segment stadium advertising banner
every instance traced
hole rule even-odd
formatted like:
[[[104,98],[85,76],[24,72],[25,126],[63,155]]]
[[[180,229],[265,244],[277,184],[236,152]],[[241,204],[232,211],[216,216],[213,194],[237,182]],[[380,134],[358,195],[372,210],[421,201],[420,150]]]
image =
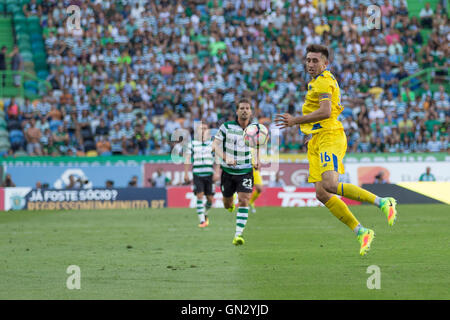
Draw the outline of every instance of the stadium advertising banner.
[[[375,182],[375,177],[381,173],[382,171],[384,180],[388,183],[417,182],[421,174],[425,173],[427,167],[431,167],[431,173],[435,176],[436,180],[441,182],[450,181],[450,162],[436,162],[432,163],[416,162],[408,162],[407,164],[400,162],[394,163],[368,163],[364,164],[360,163],[356,164],[350,163],[345,164],[346,176],[348,182],[359,185],[366,184],[370,184]]]
[[[141,165],[135,166],[122,166],[116,170],[110,167],[106,166],[91,167],[57,166],[6,166],[5,171],[11,175],[13,180],[18,187],[35,187],[38,180],[41,184],[48,183],[50,189],[64,189],[69,183],[69,178],[72,174],[76,180],[81,179],[83,182],[83,189],[98,188],[105,187],[106,180],[112,180],[114,183],[114,187],[122,188],[127,187],[129,182],[133,176],[138,176],[138,186],[141,185]]]
[[[255,205],[261,207],[265,206],[288,207],[310,207],[323,206],[316,198],[314,188],[299,188],[292,186],[291,187],[277,188],[264,187],[263,195],[256,200]],[[179,208],[196,208],[196,197],[193,192],[192,187],[186,186],[181,187],[167,187],[168,207]],[[219,187],[216,187],[213,204],[213,208],[223,208],[222,195]],[[361,203],[359,202],[344,198],[341,199],[349,205],[356,205]]]
[[[260,171],[263,182],[266,186],[270,181],[274,181],[278,171],[281,178],[285,185],[290,185],[300,187],[307,183],[308,171],[308,164],[302,163],[280,163],[277,170],[263,167]],[[184,183],[184,164],[144,164],[144,187],[150,187],[151,185],[150,181],[156,177],[157,171],[160,167],[172,183],[172,185],[179,185]],[[191,178],[192,180],[192,175],[190,172]]]
[[[104,189],[75,189],[69,190],[18,188],[3,188],[1,193],[4,193],[3,202],[0,202],[0,210],[8,211],[9,210],[68,210],[87,209],[91,210],[96,209],[134,209],[157,208],[162,208],[167,206],[167,193],[165,188],[126,188]]]

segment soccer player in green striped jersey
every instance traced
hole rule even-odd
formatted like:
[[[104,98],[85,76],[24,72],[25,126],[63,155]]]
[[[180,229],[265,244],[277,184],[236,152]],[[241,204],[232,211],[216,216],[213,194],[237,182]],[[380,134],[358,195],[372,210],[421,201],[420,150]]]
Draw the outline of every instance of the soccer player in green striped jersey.
[[[214,157],[212,147],[212,142],[209,131],[209,126],[205,123],[200,123],[194,132],[194,138],[187,146],[185,153],[185,162],[184,179],[186,183],[190,183],[189,172],[190,167],[192,163],[192,168],[194,187],[194,192],[197,199],[196,203],[197,213],[200,222],[199,227],[203,228],[209,226],[209,219],[207,214],[212,205],[214,194],[214,181],[213,177],[214,169]],[[206,196],[206,205],[204,205],[204,196]]]
[[[221,163],[222,174],[221,175],[221,189],[223,196],[224,207],[233,213],[234,209],[234,195],[237,191],[238,197],[238,208],[236,220],[236,230],[233,244],[238,245],[244,244],[244,239],[242,235],[248,219],[249,203],[253,188],[253,174],[252,155],[250,147],[246,146],[243,136],[244,130],[250,123],[252,116],[252,112],[251,101],[242,98],[238,103],[236,112],[237,116],[236,121],[228,121],[221,125],[215,137],[213,148],[218,159]],[[259,169],[260,163],[259,158],[255,165],[255,169]]]

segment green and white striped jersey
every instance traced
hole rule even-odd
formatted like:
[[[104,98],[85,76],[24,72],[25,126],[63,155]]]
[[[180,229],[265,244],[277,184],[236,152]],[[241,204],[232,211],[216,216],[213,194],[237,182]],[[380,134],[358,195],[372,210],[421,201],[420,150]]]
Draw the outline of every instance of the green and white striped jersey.
[[[214,174],[213,164],[214,166],[214,158],[212,150],[212,142],[211,140],[203,142],[201,141],[193,140],[187,145],[186,152],[186,156],[191,156],[191,161],[193,165],[193,174],[199,176],[206,176]]]
[[[251,148],[246,145],[244,141],[244,131],[237,121],[228,121],[221,125],[215,137],[217,139],[222,142],[222,149],[227,158],[233,159],[237,162],[235,166],[228,166],[222,159],[221,168],[228,173],[234,175],[243,175],[252,172],[253,167],[252,164],[252,157]]]

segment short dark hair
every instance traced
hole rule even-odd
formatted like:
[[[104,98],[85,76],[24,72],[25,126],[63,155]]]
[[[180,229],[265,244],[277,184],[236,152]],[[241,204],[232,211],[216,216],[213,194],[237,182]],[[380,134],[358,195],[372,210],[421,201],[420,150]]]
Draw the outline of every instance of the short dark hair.
[[[245,98],[241,98],[238,102],[237,104],[238,108],[241,103],[246,103],[250,105],[250,107],[252,106],[251,101],[249,99]]]
[[[311,52],[316,53],[320,53],[326,57],[328,60],[329,54],[329,52],[327,47],[322,45],[316,44],[309,44],[306,50],[307,53]]]

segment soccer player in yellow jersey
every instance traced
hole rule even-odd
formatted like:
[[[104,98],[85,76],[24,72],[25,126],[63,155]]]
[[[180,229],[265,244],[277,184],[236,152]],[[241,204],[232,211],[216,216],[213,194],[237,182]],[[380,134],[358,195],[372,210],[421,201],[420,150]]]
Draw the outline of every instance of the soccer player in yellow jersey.
[[[386,198],[381,198],[355,185],[338,182],[339,174],[345,173],[342,161],[345,155],[347,147],[347,139],[341,123],[337,118],[343,109],[341,102],[339,85],[331,72],[326,70],[328,63],[328,50],[325,46],[313,44],[307,47],[306,68],[312,79],[308,84],[308,91],[302,109],[303,116],[295,117],[289,114],[277,115],[275,121],[280,128],[284,128],[299,125],[302,132],[313,137],[308,141],[309,181],[315,184],[316,196],[331,212],[337,218],[355,232],[360,243],[360,255],[366,255],[375,236],[373,230],[363,227],[353,215],[346,204],[337,195],[344,196],[348,198],[373,204],[379,207],[386,216],[391,227],[394,223],[397,215],[395,199],[390,197]]]
[[[253,173],[254,183],[253,181],[254,188],[249,202],[249,206],[252,212],[252,213],[256,213],[256,209],[254,204],[261,194],[263,190],[263,183],[262,178],[260,172],[260,168],[261,167],[257,168],[255,159],[259,159],[260,154],[259,149],[255,150],[256,149],[252,149],[252,153]]]
[[[261,194],[263,190],[263,182],[259,170],[253,168],[254,185],[254,189],[249,202],[250,210],[251,208],[252,213],[256,213],[256,209],[254,203],[259,197]]]

